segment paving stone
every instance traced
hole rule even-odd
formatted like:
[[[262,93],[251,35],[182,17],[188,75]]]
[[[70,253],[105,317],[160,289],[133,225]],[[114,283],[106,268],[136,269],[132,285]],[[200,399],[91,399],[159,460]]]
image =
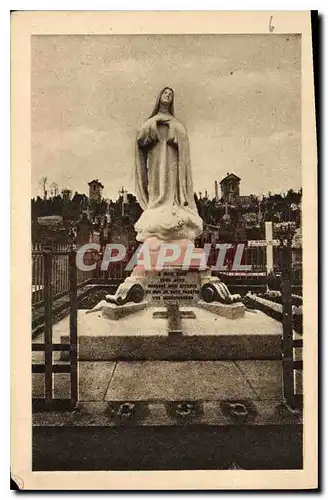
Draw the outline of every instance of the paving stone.
[[[114,371],[116,363],[114,362],[79,362],[79,401],[100,401],[104,400],[108,389],[109,383]]]
[[[79,401],[100,401],[104,400],[108,387],[111,378],[115,367],[116,362],[79,362]],[[70,373],[60,374],[57,373],[53,375],[53,392],[54,398],[63,399],[70,398]],[[44,374],[32,374],[32,394],[33,398],[43,398],[45,394],[44,387]]]
[[[241,372],[232,361],[189,361],[181,362],[159,361],[145,361],[143,362],[118,362],[107,392],[105,400],[206,400],[255,398],[256,394],[252,389]]]
[[[282,367],[282,362],[274,360],[270,361],[262,360],[250,361],[252,360],[246,360],[244,361],[236,361],[235,363],[253,388],[259,399],[270,399],[281,398],[283,394]]]

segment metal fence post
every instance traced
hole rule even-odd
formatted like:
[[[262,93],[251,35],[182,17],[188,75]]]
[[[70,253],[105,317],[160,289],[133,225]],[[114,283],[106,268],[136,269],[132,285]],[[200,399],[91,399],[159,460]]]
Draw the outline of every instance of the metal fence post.
[[[70,286],[69,290],[70,300],[70,347],[71,383],[71,403],[74,408],[78,400],[78,375],[77,356],[78,354],[77,349],[78,345],[77,338],[77,306],[78,308],[77,299],[77,278],[76,255],[76,251],[74,247],[72,247],[69,254],[69,282]]]
[[[287,244],[282,247],[282,294],[283,316],[283,360],[284,382],[284,395],[287,402],[290,406],[294,406],[294,377],[293,362],[294,364],[293,355],[293,333],[292,310],[292,291],[291,274],[292,255],[291,242],[287,240]]]
[[[52,363],[52,301],[53,303],[52,294],[52,250],[48,247],[46,247],[43,252],[44,266],[44,332],[45,354],[45,401],[46,405],[51,405],[53,397]]]
[[[294,370],[293,347],[293,331],[292,308],[292,240],[295,229],[293,222],[281,223],[276,225],[278,235],[280,242],[280,247],[282,279],[282,301],[283,323],[283,377],[284,397],[288,406],[295,407],[294,380]]]

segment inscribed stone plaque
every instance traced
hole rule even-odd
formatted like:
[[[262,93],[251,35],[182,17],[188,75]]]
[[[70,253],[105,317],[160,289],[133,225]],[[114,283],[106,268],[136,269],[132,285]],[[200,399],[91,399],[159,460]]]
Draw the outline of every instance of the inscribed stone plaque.
[[[172,270],[168,269],[167,270],[159,271],[149,278],[146,291],[148,299],[152,301],[154,305],[162,306],[169,302],[179,302],[179,304],[184,305],[194,303],[199,299],[200,273],[197,271]]]

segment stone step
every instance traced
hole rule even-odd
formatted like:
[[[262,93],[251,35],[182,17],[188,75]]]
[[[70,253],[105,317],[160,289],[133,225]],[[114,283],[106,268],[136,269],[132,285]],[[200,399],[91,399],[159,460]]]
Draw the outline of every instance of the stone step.
[[[170,420],[167,416],[167,412],[162,407],[163,425],[154,425],[151,414],[148,418],[148,425],[126,425],[109,424],[108,409],[104,404],[102,409],[98,406],[83,412],[78,411],[70,414],[46,413],[34,415],[32,471],[88,471],[89,476],[91,471],[124,471],[164,471],[156,476],[163,479],[155,485],[163,490],[167,489],[167,471],[190,470],[189,477],[195,479],[195,475],[213,470],[213,489],[217,488],[218,480],[218,470],[241,469],[249,469],[243,474],[248,474],[257,479],[258,488],[266,487],[262,475],[253,471],[270,471],[278,477],[282,469],[291,469],[291,473],[295,473],[297,468],[302,470],[303,424],[281,420],[275,426],[277,412],[272,407],[271,414],[266,411],[259,409],[259,415],[263,415],[263,425],[255,425],[255,421],[248,425],[232,425],[231,421],[222,425],[219,415],[214,421],[214,425],[207,425],[206,416],[212,408],[204,408],[204,417],[200,426],[197,422],[190,425]],[[156,411],[156,422],[161,409],[157,407],[150,410]],[[143,479],[141,487],[146,483]]]

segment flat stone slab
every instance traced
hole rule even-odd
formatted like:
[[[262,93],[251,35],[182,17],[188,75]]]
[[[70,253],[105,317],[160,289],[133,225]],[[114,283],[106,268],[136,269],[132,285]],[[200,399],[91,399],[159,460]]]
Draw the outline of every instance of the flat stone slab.
[[[212,313],[225,318],[233,319],[237,319],[242,317],[245,313],[245,308],[244,304],[240,302],[229,304],[225,304],[218,302],[213,302],[209,303],[201,300],[196,303],[198,308],[204,309]]]
[[[143,362],[119,362],[116,368],[107,392],[105,399],[113,401],[118,400],[167,400],[172,401],[191,400],[246,399],[256,399],[257,395],[234,362],[210,361],[205,362],[197,361],[173,362],[161,361]]]
[[[196,319],[182,319],[182,328],[184,335],[208,335],[221,334],[219,335],[262,334],[273,335],[282,334],[282,324],[266,315],[260,311],[246,311],[243,317],[233,320],[226,317],[221,317],[209,311],[196,307],[180,307],[181,311],[194,311],[196,315]],[[166,307],[148,307],[143,310],[117,321],[103,317],[100,311],[88,314],[83,310],[78,310],[78,334],[81,336],[111,336],[115,335],[134,336],[147,336],[160,335],[167,336],[167,319],[153,318],[153,312],[158,311],[166,311]],[[64,319],[56,325],[56,328],[63,330]],[[65,317],[67,328],[69,324],[69,319]]]
[[[103,304],[102,309],[102,315],[106,318],[113,320],[117,320],[135,313],[141,311],[147,307],[148,303],[145,301],[138,303],[128,303],[124,305],[118,305],[113,303],[107,302]]]
[[[91,402],[136,400],[151,401],[163,400],[168,401],[190,400],[215,401],[228,399],[245,400],[281,400],[283,395],[282,388],[282,361],[243,361],[239,362],[227,361],[194,361],[178,362],[158,361],[148,362],[79,362],[78,366],[79,380],[79,403]],[[69,374],[54,374],[54,397],[64,399],[69,397]],[[32,392],[34,398],[44,398],[44,374],[32,374]]]

